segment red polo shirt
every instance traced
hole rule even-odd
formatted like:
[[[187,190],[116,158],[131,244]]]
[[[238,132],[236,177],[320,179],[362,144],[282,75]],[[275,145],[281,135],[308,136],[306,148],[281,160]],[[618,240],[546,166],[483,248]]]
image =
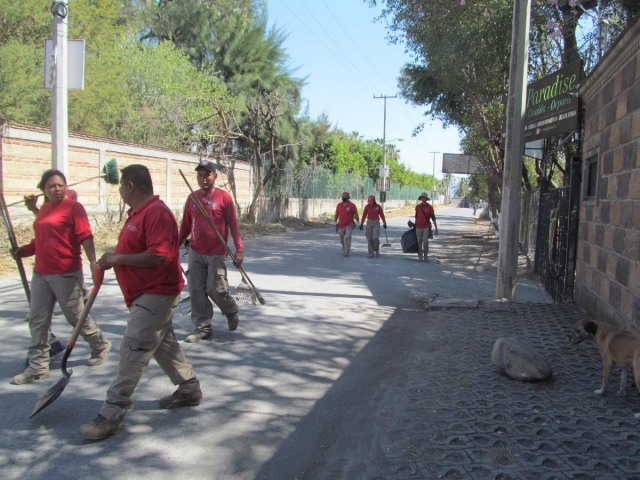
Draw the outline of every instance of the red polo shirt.
[[[357,213],[357,208],[355,204],[350,201],[346,202],[341,202],[337,204],[336,211],[337,216],[338,214],[339,228],[341,229],[345,228],[352,224]]]
[[[119,236],[115,254],[135,254],[145,252],[154,255],[168,258],[166,263],[153,267],[144,267],[121,265],[114,267],[115,274],[125,299],[126,306],[130,306],[135,299],[142,294],[177,295],[183,291],[184,282],[179,261],[179,248],[177,223],[170,209],[160,200],[158,195],[141,205],[133,211],[128,211],[128,217]]]
[[[213,222],[223,239],[227,242],[229,231],[232,235],[237,253],[243,252],[243,245],[236,214],[235,205],[230,194],[221,188],[215,188],[209,194],[205,195],[199,189],[195,194]],[[180,242],[191,236],[190,248],[202,255],[226,255],[226,248],[193,202],[189,196],[186,202],[179,236]]]
[[[435,213],[433,207],[428,203],[423,207],[420,203],[415,207],[416,215],[416,228],[431,228],[431,218],[435,219]]]
[[[24,257],[36,255],[36,260],[34,270],[43,275],[58,275],[82,270],[81,243],[87,239],[93,237],[88,217],[83,205],[67,197],[57,205],[53,206],[48,202],[44,203],[37,214],[33,227],[35,236],[31,243],[23,247]]]
[[[367,217],[371,220],[377,220],[382,219],[383,222],[386,223],[386,221],[383,210],[381,205],[376,204],[374,205],[366,205],[364,209],[362,218],[360,223],[364,223]]]

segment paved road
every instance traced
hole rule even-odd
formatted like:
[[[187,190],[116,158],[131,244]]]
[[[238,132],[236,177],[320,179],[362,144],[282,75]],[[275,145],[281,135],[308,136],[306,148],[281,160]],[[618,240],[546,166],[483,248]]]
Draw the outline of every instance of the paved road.
[[[79,426],[95,417],[114,374],[119,343],[125,326],[126,312],[113,274],[109,272],[94,308],[94,317],[113,342],[115,351],[104,365],[91,369],[82,365],[90,350],[83,344],[76,345],[70,363],[75,372],[62,396],[34,419],[27,418],[39,394],[60,378],[59,363],[54,363],[51,379],[26,386],[9,385],[11,376],[21,371],[28,340],[28,329],[23,320],[27,306],[18,279],[0,280],[0,338],[5,339],[0,354],[0,391],[4,411],[0,419],[0,466],[3,478],[53,479],[58,478],[164,478],[177,479],[330,478],[324,470],[310,469],[311,453],[331,448],[335,432],[368,401],[366,385],[394,385],[394,378],[399,372],[376,360],[387,334],[395,338],[393,346],[411,345],[420,354],[421,343],[401,323],[426,316],[419,301],[436,297],[492,299],[495,287],[495,242],[479,239],[489,226],[472,218],[470,209],[449,209],[438,212],[440,235],[433,243],[430,263],[417,263],[417,255],[402,255],[399,240],[409,218],[390,219],[388,232],[391,245],[379,259],[367,259],[364,234],[356,229],[350,258],[341,257],[338,237],[331,228],[247,240],[245,268],[268,302],[266,306],[243,307],[239,330],[228,333],[224,317],[216,314],[213,342],[183,346],[200,379],[205,398],[200,407],[175,411],[157,410],[157,400],[174,389],[159,368],[152,362],[134,395],[136,409],[127,416],[126,433],[99,443],[86,443],[76,434]],[[519,301],[549,303],[544,293],[535,280],[522,279],[518,292]],[[366,431],[353,431],[349,438],[355,445],[380,435],[369,423]],[[174,322],[180,340],[190,331],[189,317],[177,315]],[[55,319],[55,333],[66,336],[70,330],[61,318]],[[238,285],[240,276],[232,270],[229,283]],[[371,457],[372,452],[356,450],[361,459]]]

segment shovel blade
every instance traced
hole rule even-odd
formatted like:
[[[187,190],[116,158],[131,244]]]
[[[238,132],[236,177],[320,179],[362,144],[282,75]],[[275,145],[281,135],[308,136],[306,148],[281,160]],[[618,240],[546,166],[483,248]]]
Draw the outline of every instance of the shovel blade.
[[[59,397],[66,387],[69,381],[72,371],[70,371],[68,376],[63,376],[59,381],[43,394],[39,398],[30,416],[31,419],[38,413],[55,401]]]

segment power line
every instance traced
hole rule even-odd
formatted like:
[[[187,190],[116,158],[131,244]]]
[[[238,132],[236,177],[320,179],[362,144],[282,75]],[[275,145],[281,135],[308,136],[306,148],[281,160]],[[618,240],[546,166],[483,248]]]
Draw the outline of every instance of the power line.
[[[342,24],[338,18],[324,0],[321,0],[324,5],[331,14],[338,24],[342,29],[361,54],[369,64],[376,73],[382,78],[383,82],[387,84],[391,89],[397,88],[391,85],[390,85],[384,77],[376,68],[352,37],[346,29]]]
[[[351,41],[362,56],[369,64],[373,70],[382,80],[386,84],[393,89],[397,89],[397,86],[392,86],[386,79],[377,69],[373,63],[370,60],[366,54],[359,46],[356,41],[352,38],[348,31],[342,24],[339,19],[325,1],[326,0],[321,0],[324,5],[347,36]],[[401,105],[408,117],[412,114],[407,110],[406,103],[402,101]],[[412,133],[413,129],[410,130]]]
[[[289,6],[284,0],[280,0],[283,4],[292,14],[304,28],[306,28],[317,41],[326,49],[329,54],[333,56],[340,65],[355,79],[360,83],[367,89],[370,88],[364,84],[360,78],[359,78],[327,47],[323,41],[318,38],[315,34],[302,20]]]
[[[371,83],[366,75],[362,73],[358,67],[353,63],[349,57],[336,42],[333,38],[330,33],[328,33],[322,24],[318,20],[314,14],[307,6],[304,0],[300,2],[307,11],[325,34],[331,41],[344,57],[368,83],[372,87],[374,92],[376,90],[375,86]]]

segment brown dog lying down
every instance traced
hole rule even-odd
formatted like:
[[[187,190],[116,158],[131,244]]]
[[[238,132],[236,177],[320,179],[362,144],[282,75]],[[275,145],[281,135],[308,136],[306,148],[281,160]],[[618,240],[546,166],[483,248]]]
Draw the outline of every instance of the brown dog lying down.
[[[576,323],[573,336],[569,339],[571,343],[576,344],[588,339],[594,342],[598,348],[603,362],[603,379],[601,388],[594,391],[597,395],[604,395],[610,379],[610,373],[613,362],[622,367],[621,382],[617,395],[624,396],[626,387],[627,375],[627,369],[633,368],[636,386],[640,393],[640,334],[629,332],[606,323],[589,320],[581,320]],[[640,418],[640,414],[636,414],[636,418]]]

